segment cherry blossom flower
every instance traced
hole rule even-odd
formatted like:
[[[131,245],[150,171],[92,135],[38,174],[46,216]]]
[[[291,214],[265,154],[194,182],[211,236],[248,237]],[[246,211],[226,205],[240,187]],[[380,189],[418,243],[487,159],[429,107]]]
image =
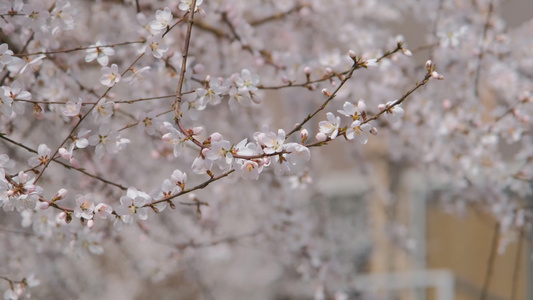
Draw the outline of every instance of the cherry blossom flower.
[[[111,67],[103,67],[101,70],[103,74],[102,75],[100,79],[101,84],[106,86],[111,87],[115,84],[121,81],[121,75],[118,70],[118,66],[116,64],[112,64]]]
[[[24,57],[23,62],[25,63],[24,64],[20,70],[19,73],[24,73],[25,70],[29,67],[31,67],[34,72],[38,71],[40,66],[41,66],[43,58],[47,57],[45,56],[47,55],[39,55],[31,58],[29,57]]]
[[[165,6],[164,10],[158,10],[156,11],[155,20],[154,20],[149,23],[151,29],[157,32],[162,30],[165,29],[170,28],[173,17],[171,12],[169,8]]]
[[[253,74],[252,76],[251,72],[247,69],[242,69],[240,76],[235,77],[235,82],[237,86],[240,93],[243,93],[252,91],[256,91],[257,89],[256,85],[259,83],[259,77],[257,74]]]
[[[96,123],[100,123],[100,122],[109,120],[110,118],[113,114],[113,110],[114,102],[110,101],[107,101],[106,98],[101,98],[98,102],[96,106],[92,111],[92,114],[94,118]]]
[[[103,232],[98,232],[94,233],[90,231],[90,228],[85,227],[84,230],[79,231],[76,236],[76,239],[71,242],[71,246],[74,251],[78,257],[82,257],[88,254],[100,255],[104,253],[104,249],[101,245],[101,240],[103,236]],[[93,221],[91,219],[88,224]]]
[[[162,140],[167,142],[173,145],[173,153],[175,157],[178,157],[182,152],[184,147],[187,140],[187,138],[179,131],[170,125],[166,127],[167,133],[162,136]]]
[[[192,164],[191,169],[197,174],[204,174],[208,172],[206,171],[210,171],[213,165],[213,161],[208,159],[206,159],[206,155],[209,150],[208,148],[204,148],[206,149],[202,149],[201,154],[196,157]]]
[[[111,206],[105,203],[98,203],[94,209],[94,216],[95,216],[101,219],[107,219],[112,214],[113,210]]]
[[[252,102],[252,100],[248,92],[244,93],[242,93],[235,87],[231,87],[229,91],[230,100],[229,101],[229,105],[231,110],[234,111],[238,108],[237,103],[245,107],[251,106]]]
[[[84,148],[88,146],[89,144],[87,137],[86,139],[87,135],[92,131],[90,130],[84,129],[80,129],[77,135],[75,135],[72,137],[73,143],[76,147],[77,148]]]
[[[338,110],[339,113],[348,117],[352,117],[355,120],[359,119],[359,113],[357,108],[353,103],[346,101],[343,106],[343,110]]]
[[[232,164],[233,158],[231,151],[231,142],[224,140],[219,141],[211,142],[211,146],[206,154],[206,158],[210,160],[215,161],[219,165],[220,169],[224,169],[228,168]]]
[[[368,142],[368,138],[367,134],[371,131],[372,127],[369,123],[361,124],[360,120],[355,120],[346,131],[346,137],[349,141],[350,140],[354,139],[358,141],[362,144],[366,144]]]
[[[76,103],[72,101],[68,101],[65,108],[62,112],[64,116],[77,116],[79,115],[83,100],[80,98],[79,98],[77,103]]]
[[[24,107],[23,103],[16,101],[16,99],[27,100],[31,100],[31,94],[27,91],[23,91],[21,86],[19,82],[15,80],[9,87],[5,86],[1,86],[4,92],[3,95],[0,95],[3,103],[2,106],[6,103],[11,103],[13,111],[18,114],[24,114]],[[11,100],[10,102],[9,97]]]
[[[253,179],[257,180],[259,177],[260,172],[262,171],[262,167],[258,165],[258,163],[252,160],[242,160],[241,165],[240,171],[241,171],[242,178],[247,179]]]
[[[77,218],[83,218],[87,220],[89,220],[93,218],[93,214],[95,207],[94,200],[93,202],[94,197],[95,196],[91,194],[88,194],[84,195],[77,195],[76,198],[76,204],[74,210],[74,216]]]
[[[290,143],[285,145],[285,150],[290,153],[286,156],[288,161],[292,164],[295,165],[301,161],[309,161],[311,158],[311,154],[309,148],[301,144],[295,143]]]
[[[130,85],[140,82],[142,82],[144,79],[143,73],[144,73],[151,69],[151,67],[150,66],[146,66],[140,69],[131,68],[130,71],[131,69],[132,74],[124,78],[123,79],[124,82],[129,82]]]
[[[381,110],[386,110],[385,115],[384,113],[386,119],[387,118],[391,123],[395,123],[399,121],[403,117],[405,113],[403,109],[398,105],[394,105],[397,100],[393,101],[391,101],[387,102],[384,106],[383,104],[378,107]],[[392,104],[394,106],[391,108]]]
[[[5,66],[9,64],[13,61],[13,56],[12,58],[13,53],[14,52],[8,49],[8,45],[4,43],[0,45],[0,71],[4,69]]]
[[[46,30],[46,24],[50,17],[50,13],[44,6],[42,2],[38,2],[34,4],[28,4],[24,6],[23,10],[26,15],[28,15],[29,27],[36,31]]]
[[[57,34],[62,31],[66,31],[74,29],[74,16],[76,12],[76,8],[72,7],[70,2],[66,0],[60,0],[56,2],[54,8],[51,13],[51,19],[50,26],[52,29],[52,34]]]
[[[178,6],[179,9],[183,11],[189,11],[193,1],[191,0],[181,0],[181,1]],[[195,11],[197,11],[198,10],[200,5],[202,4],[203,0],[197,0],[196,2],[196,6]]]
[[[169,49],[167,45],[161,44],[161,36],[157,35],[156,36],[152,35],[147,38],[147,40],[145,50],[146,54],[150,55],[150,54],[156,58],[162,58],[163,54]]]
[[[265,154],[271,154],[275,153],[280,152],[284,149],[283,144],[285,140],[286,135],[284,129],[279,129],[277,136],[274,132],[264,133],[259,133],[254,136],[259,144],[265,147],[263,150]]]
[[[319,124],[319,128],[320,132],[326,134],[326,135],[330,134],[330,139],[335,139],[338,134],[339,130],[339,127],[341,122],[340,117],[336,117],[333,113],[329,112],[326,114],[328,121],[320,121]]]
[[[141,112],[139,116],[140,121],[138,126],[140,131],[145,131],[150,135],[155,135],[156,133],[156,129],[160,127],[161,121],[157,119],[157,113],[154,111],[152,111],[147,113],[145,112]]]
[[[185,184],[187,180],[187,174],[177,169],[175,170],[174,170],[171,176],[171,181],[174,185],[179,186],[182,190],[185,188]]]
[[[148,204],[152,200],[151,196],[144,192],[138,190],[134,187],[129,187],[126,196],[121,196],[120,201],[121,205],[115,209],[116,213],[120,216],[123,222],[127,224],[132,224],[135,216],[142,220],[146,220],[148,217],[148,209],[142,206]]]
[[[86,50],[87,56],[86,54],[85,60],[86,62],[90,62],[96,59],[99,64],[104,67],[108,65],[109,61],[109,56],[111,56],[115,54],[115,52],[113,48],[109,47],[100,47],[105,44],[101,41],[97,41],[96,44],[89,46],[92,47]]]
[[[0,179],[0,198],[3,202],[3,209],[6,211],[12,211],[15,209],[20,212],[26,209],[35,209],[36,203],[43,191],[41,187],[34,185],[35,178],[20,170],[19,174],[12,179],[14,184]]]
[[[73,167],[78,168],[80,167],[78,160],[74,157],[73,153],[75,146],[74,142],[73,144],[71,144],[68,150],[66,148],[62,147],[58,149],[58,152],[60,156],[64,159],[70,160],[69,161],[69,162]]]
[[[51,152],[50,148],[45,144],[40,144],[38,148],[38,156],[31,157],[28,161],[28,163],[31,167],[35,167],[40,165],[42,164],[46,164],[51,158],[50,156]]]
[[[221,81],[216,78],[210,78],[209,82],[209,86],[207,89],[201,88],[197,89],[197,93],[200,98],[199,100],[202,105],[206,105],[208,103],[212,105],[218,105],[221,101],[223,95],[227,95],[229,90],[228,86],[221,84]]]
[[[98,135],[94,135],[88,138],[90,146],[96,146],[96,150],[95,152],[98,159],[102,158],[106,152],[110,154],[114,154],[120,151],[126,144],[130,142],[128,139],[122,138],[119,132],[110,132],[109,126],[105,124],[100,126]]]

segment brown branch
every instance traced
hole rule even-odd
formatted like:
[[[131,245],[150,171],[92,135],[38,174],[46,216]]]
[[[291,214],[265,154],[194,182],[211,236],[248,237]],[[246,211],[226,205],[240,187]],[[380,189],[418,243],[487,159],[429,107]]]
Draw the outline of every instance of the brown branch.
[[[410,90],[404,94],[401,98],[397,100],[387,108],[373,116],[368,118],[361,123],[365,124],[373,120],[374,120],[378,119],[381,115],[389,111],[394,107],[401,104],[410,95],[419,88],[424,85],[429,81],[431,77],[431,73],[427,73],[429,74],[426,74],[423,81],[419,83],[418,83]]]
[[[297,12],[306,7],[309,7],[309,5],[303,4],[297,4],[297,5],[285,12],[279,12],[274,14],[270,16],[265,17],[261,19],[250,21],[249,24],[253,26],[257,26],[262,25],[268,22],[276,20],[279,20],[295,12]]]
[[[479,51],[477,65],[475,74],[474,85],[474,93],[476,98],[479,98],[479,84],[481,67],[484,56],[484,50],[485,50],[483,45],[485,40],[487,37],[488,31],[490,27],[490,19],[491,19],[494,6],[494,0],[491,0],[489,4],[488,10],[487,17],[484,27],[482,37],[478,51]]]
[[[286,135],[286,140],[289,136],[302,129],[304,124],[305,124],[310,120],[317,114],[324,109],[331,100],[335,98],[337,93],[352,76],[354,71],[360,68],[366,68],[365,61],[361,61],[360,59],[354,63],[352,67],[348,72],[345,77],[338,86],[335,90],[326,100],[323,104],[312,113],[310,114],[292,130]],[[379,58],[377,60],[378,62],[387,57],[401,50],[402,50],[402,43],[398,43],[395,49],[384,54]]]
[[[519,241],[517,247],[517,251],[515,259],[515,263],[512,281],[511,285],[512,285],[511,295],[510,299],[515,300],[517,296],[518,285],[519,279],[519,272],[522,259],[522,252],[523,244],[525,237],[525,231],[521,230],[519,234]]]
[[[499,238],[500,230],[500,224],[497,222],[494,227],[494,232],[491,244],[490,252],[487,264],[487,272],[486,272],[483,286],[482,291],[480,296],[480,300],[485,300],[487,299],[490,286],[490,281],[492,277],[494,265],[495,263]]]
[[[204,188],[213,182],[217,181],[225,177],[226,177],[235,171],[236,170],[232,169],[218,176],[214,177],[213,177],[202,183],[192,188],[181,191],[181,192],[174,195],[169,196],[159,200],[154,201],[143,206],[146,207],[151,207],[156,204],[169,201],[175,198],[199,189],[203,189]]]
[[[98,104],[94,104],[84,115],[80,117],[80,118],[76,124],[72,129],[69,134],[68,134],[57,148],[51,157],[55,157],[58,153],[59,149],[68,141],[73,134],[75,130],[79,127],[82,122],[91,112],[96,106]],[[52,160],[48,160],[44,165],[42,170],[40,171],[35,180],[35,184],[39,180],[51,161]],[[144,56],[144,53],[141,53],[124,72],[122,72],[121,76],[124,76],[127,71],[132,68],[139,59],[143,56]],[[105,92],[100,96],[97,102],[101,99],[105,97],[114,86],[112,86],[107,88]]]
[[[120,43],[106,45],[92,46],[82,46],[70,49],[61,50],[49,51],[43,51],[31,53],[14,54],[11,56],[19,56],[19,57],[23,56],[46,55],[62,53],[67,53],[86,50],[90,49],[103,48],[111,48],[119,46],[126,45],[144,43],[147,41],[145,40],[142,40],[138,41],[132,41]]]
[[[127,188],[119,184],[118,184],[94,174],[89,173],[83,169],[81,168],[76,168],[61,161],[56,157],[57,158],[50,159],[53,161],[64,166],[65,167],[69,169],[73,169],[86,175],[90,177],[98,180],[107,184],[109,184],[119,188],[123,190],[127,190]],[[9,138],[2,134],[0,134],[0,139],[2,139],[22,148],[32,153],[37,154],[39,153],[35,150],[21,143],[15,141]]]

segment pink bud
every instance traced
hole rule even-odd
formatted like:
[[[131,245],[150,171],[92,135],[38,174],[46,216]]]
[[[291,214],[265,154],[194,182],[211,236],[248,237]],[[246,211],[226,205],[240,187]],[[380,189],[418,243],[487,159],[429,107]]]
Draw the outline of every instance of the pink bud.
[[[306,67],[304,68],[304,72],[307,76],[311,75],[312,70],[310,69],[312,68]]]
[[[348,52],[349,56],[354,60],[357,58],[356,55],[355,51],[354,51],[350,49]]]
[[[360,99],[357,106],[358,110],[362,113],[366,111],[366,105],[364,101],[365,100]]]
[[[69,159],[70,157],[70,153],[64,148],[60,148],[58,151],[59,155],[64,159]]]
[[[425,65],[427,70],[430,71],[432,66],[432,62],[431,60],[427,60]]]
[[[262,98],[262,97],[257,94],[253,93],[251,93],[251,98],[253,102],[257,104],[261,104],[263,99]]]
[[[56,194],[54,198],[54,201],[60,200],[64,198],[66,196],[67,192],[67,190],[63,188],[59,190]]]
[[[67,214],[65,211],[63,211],[59,214],[58,218],[61,220],[64,220],[66,218]]]
[[[379,104],[378,107],[379,110],[382,111],[386,109],[386,105],[384,104]]]
[[[327,96],[330,97],[331,95],[331,94],[325,87],[323,90],[322,88],[322,93]]]
[[[90,229],[92,229],[94,225],[94,221],[95,220],[91,219],[87,221],[87,227]]]
[[[47,202],[40,202],[38,203],[39,209],[44,210],[48,208],[49,208],[49,203]]]
[[[202,64],[196,64],[193,69],[193,72],[196,74],[203,73],[205,70],[205,66]]]
[[[203,127],[193,127],[192,129],[193,135],[200,135],[203,131]]]
[[[320,133],[317,133],[315,137],[317,141],[322,142],[326,140],[327,138],[327,136],[322,132],[318,132]]]
[[[408,49],[406,49],[402,48],[402,52],[407,56],[411,57],[412,56],[412,52]]]
[[[302,145],[307,140],[308,136],[308,132],[307,129],[302,129],[300,132],[301,140]]]

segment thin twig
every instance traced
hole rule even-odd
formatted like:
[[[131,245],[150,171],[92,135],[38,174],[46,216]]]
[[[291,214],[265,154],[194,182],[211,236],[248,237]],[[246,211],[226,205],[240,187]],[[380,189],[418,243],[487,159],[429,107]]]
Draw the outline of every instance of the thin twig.
[[[478,51],[479,52],[478,57],[477,65],[475,74],[474,85],[474,93],[476,98],[479,98],[479,84],[481,67],[484,56],[484,52],[485,48],[484,46],[484,42],[487,37],[488,31],[490,27],[490,18],[491,20],[494,4],[494,0],[491,0],[489,4],[488,10],[487,17],[484,27],[482,37]]]
[[[486,272],[483,286],[482,291],[480,296],[480,300],[486,300],[488,296],[489,289],[495,263],[499,238],[500,230],[500,225],[498,221],[494,227],[494,232],[491,244],[490,252],[487,264],[487,272]]]
[[[86,175],[90,177],[98,180],[107,184],[109,184],[119,188],[123,190],[127,190],[127,188],[119,184],[113,182],[109,180],[103,178],[97,175],[92,174],[88,172],[81,168],[77,168],[67,164],[66,163],[61,161],[57,158],[50,159],[59,164],[60,164],[69,169],[73,169]],[[37,154],[39,153],[35,150],[23,144],[6,137],[5,135],[0,134],[0,139],[2,139],[11,143],[19,147],[23,148],[32,153]]]
[[[517,251],[515,259],[515,263],[512,282],[512,287],[510,300],[515,300],[517,296],[518,285],[519,279],[519,274],[520,266],[522,262],[522,254],[523,242],[525,238],[525,231],[521,230],[519,234],[519,239],[517,247]]]
[[[363,61],[359,61],[354,63],[352,67],[341,82],[337,87],[333,93],[329,96],[323,104],[312,113],[308,115],[308,116],[286,135],[286,139],[296,132],[302,129],[304,124],[305,124],[326,107],[329,102],[336,97],[337,93],[352,76],[354,71],[358,69],[366,67]],[[377,59],[378,62],[387,57],[401,50],[402,50],[402,43],[398,43],[396,49],[389,51],[381,56],[381,57]]]

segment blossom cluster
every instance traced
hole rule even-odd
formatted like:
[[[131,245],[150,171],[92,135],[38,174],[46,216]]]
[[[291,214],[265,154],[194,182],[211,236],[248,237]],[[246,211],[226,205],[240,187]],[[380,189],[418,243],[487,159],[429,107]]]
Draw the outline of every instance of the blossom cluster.
[[[503,249],[521,232],[530,231],[533,213],[527,202],[532,193],[533,147],[531,142],[533,102],[532,22],[510,29],[499,15],[500,0],[442,2],[408,0],[377,3],[345,0],[233,1],[172,0],[164,1],[0,0],[0,145],[0,231],[15,232],[20,236],[0,236],[0,263],[13,279],[35,273],[42,282],[40,289],[32,274],[20,282],[7,278],[4,299],[20,299],[35,289],[39,298],[73,298],[71,290],[89,290],[87,297],[107,298],[116,290],[129,291],[133,282],[157,281],[187,271],[203,290],[204,282],[225,282],[209,287],[227,297],[223,286],[252,286],[268,277],[278,283],[283,276],[303,283],[302,299],[313,289],[317,299],[346,299],[358,269],[352,262],[367,258],[372,241],[365,216],[353,201],[339,214],[335,196],[321,190],[320,182],[330,179],[339,185],[338,194],[359,188],[365,201],[391,207],[400,201],[384,182],[377,173],[402,177],[409,170],[424,174],[424,194],[437,195],[448,210],[463,213],[470,207],[479,207],[497,220],[503,237],[499,247]],[[394,35],[389,25],[413,17],[417,24],[431,24],[432,33],[420,32],[417,40]],[[242,240],[276,257],[277,265],[247,267]],[[217,272],[196,273],[234,260],[239,259],[239,274],[252,274],[250,278],[216,277]],[[120,279],[108,280],[113,271],[90,255],[100,255],[132,273]],[[394,239],[409,251],[413,249],[407,230],[394,230]],[[117,281],[107,290],[87,288]],[[69,288],[53,290],[62,277]],[[357,176],[349,177],[336,169],[354,170]],[[123,297],[139,298],[140,288]]]

